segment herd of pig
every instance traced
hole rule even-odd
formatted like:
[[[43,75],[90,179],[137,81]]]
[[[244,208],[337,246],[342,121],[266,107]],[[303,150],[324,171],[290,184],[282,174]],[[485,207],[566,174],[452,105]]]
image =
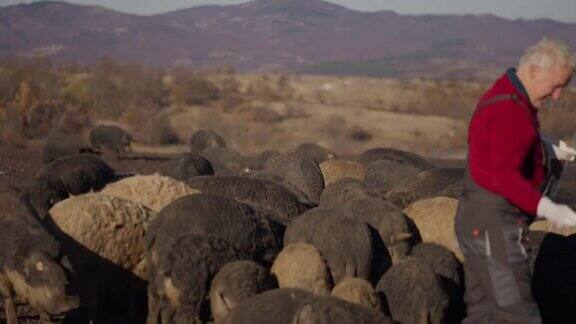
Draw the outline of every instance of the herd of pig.
[[[245,156],[226,146],[226,141],[213,131],[199,130],[190,138],[190,152],[176,157],[135,153],[130,148],[132,136],[117,126],[99,126],[92,130],[88,142],[72,134],[54,133],[47,137],[42,154],[45,165],[34,173],[32,180],[19,186],[3,186],[0,191],[0,295],[3,307],[0,317],[8,322],[125,323],[458,323],[465,317],[463,259],[454,235],[453,225],[464,172],[463,168],[443,167],[415,154],[391,148],[374,148],[348,160],[314,143],[306,143],[287,151],[268,150],[256,156]],[[534,292],[544,318],[552,322],[570,313],[576,303],[570,292],[576,289],[575,243],[571,235],[576,229],[559,232],[544,221],[533,222],[531,258]],[[118,173],[112,166],[117,160],[133,161],[151,158],[162,161],[152,173],[138,168]],[[561,187],[558,199],[574,204],[573,186]],[[33,314],[21,312],[24,306],[33,309]]]

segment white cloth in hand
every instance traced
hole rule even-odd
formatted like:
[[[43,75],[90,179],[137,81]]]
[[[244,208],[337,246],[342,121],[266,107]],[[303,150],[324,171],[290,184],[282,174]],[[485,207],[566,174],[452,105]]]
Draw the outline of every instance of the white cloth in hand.
[[[569,206],[555,203],[547,197],[543,196],[540,200],[537,207],[537,215],[546,219],[552,224],[558,227],[567,227],[576,226],[576,213]]]
[[[576,149],[573,148],[568,146],[564,141],[560,140],[559,145],[560,146],[552,145],[553,147],[554,152],[558,159],[563,160],[570,161],[574,161],[574,160],[576,156]]]
[[[576,149],[568,146],[564,141],[560,140],[556,146],[555,141],[543,134],[540,134],[541,141],[545,144],[547,154],[553,154],[555,159],[569,161],[574,161],[576,154]]]

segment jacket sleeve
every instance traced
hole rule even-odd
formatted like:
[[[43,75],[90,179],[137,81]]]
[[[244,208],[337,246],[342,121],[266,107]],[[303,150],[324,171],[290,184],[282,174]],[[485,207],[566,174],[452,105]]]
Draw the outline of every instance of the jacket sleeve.
[[[497,192],[514,205],[526,212],[535,216],[537,211],[537,207],[542,195],[539,191],[533,188],[531,183],[525,178],[522,172],[522,167],[527,157],[532,153],[534,148],[538,143],[538,134],[534,128],[530,119],[530,115],[519,105],[512,103],[506,103],[498,106],[498,112],[487,127],[489,148],[489,162],[492,170],[491,178]]]

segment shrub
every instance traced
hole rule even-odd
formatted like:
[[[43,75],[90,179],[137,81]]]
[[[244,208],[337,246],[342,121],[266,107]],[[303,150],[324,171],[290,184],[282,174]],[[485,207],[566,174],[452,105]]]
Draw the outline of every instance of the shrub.
[[[204,105],[212,101],[214,101],[220,98],[220,91],[213,83],[206,79],[196,75],[179,73],[175,75],[172,88],[170,92],[170,100],[172,104],[199,105]]]

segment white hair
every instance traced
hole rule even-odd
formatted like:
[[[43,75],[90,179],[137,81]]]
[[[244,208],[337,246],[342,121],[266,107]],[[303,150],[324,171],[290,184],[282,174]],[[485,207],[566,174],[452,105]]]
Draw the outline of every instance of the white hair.
[[[560,40],[545,38],[529,48],[519,60],[519,68],[528,67],[532,65],[539,67],[543,69],[547,69],[555,65],[558,66],[565,66],[569,68],[573,71],[576,69],[576,57],[568,45],[564,42]]]

